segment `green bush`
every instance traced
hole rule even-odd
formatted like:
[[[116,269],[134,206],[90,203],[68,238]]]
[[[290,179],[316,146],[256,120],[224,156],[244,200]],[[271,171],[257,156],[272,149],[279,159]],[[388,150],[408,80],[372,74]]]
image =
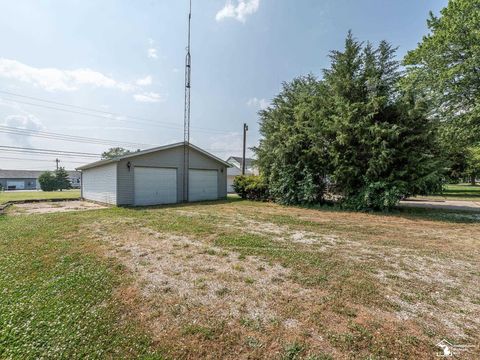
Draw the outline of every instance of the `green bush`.
[[[66,189],[71,189],[71,183],[69,179],[68,180],[68,175],[67,170],[66,172],[64,168],[60,168],[53,173],[49,171],[45,172],[40,175],[38,180],[40,184],[42,191],[54,191]]]
[[[269,199],[268,189],[266,184],[261,176],[247,176],[243,175],[241,176],[237,176],[234,181],[233,187],[235,191],[241,198],[245,199],[261,201],[265,201]]]
[[[58,189],[57,178],[52,172],[48,171],[46,172],[41,174],[38,179],[42,191],[55,191]]]
[[[405,192],[397,186],[393,186],[386,182],[374,182],[376,183],[371,183],[361,189],[358,195],[347,198],[342,204],[344,208],[357,211],[363,211],[372,210],[383,211],[388,210],[397,205],[404,195]]]

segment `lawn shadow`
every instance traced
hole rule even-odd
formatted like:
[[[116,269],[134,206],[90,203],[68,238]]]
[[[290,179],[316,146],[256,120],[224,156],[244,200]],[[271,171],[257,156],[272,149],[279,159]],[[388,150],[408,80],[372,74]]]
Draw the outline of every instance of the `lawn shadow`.
[[[164,209],[169,208],[173,209],[187,207],[204,206],[219,205],[228,204],[245,201],[239,197],[230,196],[225,199],[218,200],[202,201],[181,203],[169,204],[157,205],[143,206],[123,205],[119,205],[119,207],[124,208],[135,210]]]
[[[480,223],[480,212],[476,211],[439,209],[412,207],[397,207],[389,211],[374,211],[362,212],[370,215],[379,216],[385,216],[398,217],[412,220],[413,219],[429,220],[434,221],[469,224],[470,223]],[[302,208],[323,211],[341,212],[347,214],[356,212],[342,208],[338,205],[326,204],[322,205],[298,206],[297,207]]]

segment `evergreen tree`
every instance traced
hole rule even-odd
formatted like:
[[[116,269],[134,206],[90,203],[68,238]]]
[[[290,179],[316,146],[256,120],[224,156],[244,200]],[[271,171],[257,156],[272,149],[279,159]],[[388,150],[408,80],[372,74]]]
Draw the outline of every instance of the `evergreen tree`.
[[[401,92],[398,86],[401,75],[398,63],[395,59],[395,49],[386,42],[382,42],[375,50],[371,44],[364,46],[349,33],[345,43],[345,51],[333,51],[331,55],[332,64],[330,69],[325,71],[325,83],[332,100],[331,110],[329,153],[332,159],[332,179],[338,192],[343,195],[345,205],[357,209],[380,209],[392,207],[404,196],[438,190],[441,178],[434,152],[434,125],[425,115],[423,105],[406,92]]]
[[[68,172],[62,167],[59,168],[59,169],[55,171],[55,175],[56,187],[57,190],[70,189],[72,188],[71,183],[68,177]]]
[[[331,56],[331,67],[324,71],[324,79],[320,82],[312,76],[301,77],[283,85],[283,89],[268,109],[260,112],[260,130],[262,137],[259,147],[255,149],[259,167],[267,183],[270,196],[276,201],[289,204],[302,203],[314,203],[322,201],[327,185],[333,185],[334,191],[342,197],[344,205],[356,209],[386,209],[396,204],[402,197],[437,190],[441,183],[441,173],[435,152],[435,124],[425,114],[425,106],[408,91],[398,86],[401,75],[399,64],[395,59],[395,49],[386,42],[381,42],[376,49],[370,44],[358,43],[350,32],[346,38],[344,51],[332,51]]]
[[[329,163],[326,148],[326,140],[322,132],[318,130],[322,125],[320,112],[321,108],[320,104],[324,98],[322,85],[310,74],[309,76],[295,78],[291,83],[284,83],[281,93],[274,98],[271,106],[266,110],[260,111],[260,132],[263,137],[258,147],[254,149],[257,154],[259,166],[268,185],[270,196],[276,201],[287,204],[314,203],[322,201],[325,190],[327,170]]]

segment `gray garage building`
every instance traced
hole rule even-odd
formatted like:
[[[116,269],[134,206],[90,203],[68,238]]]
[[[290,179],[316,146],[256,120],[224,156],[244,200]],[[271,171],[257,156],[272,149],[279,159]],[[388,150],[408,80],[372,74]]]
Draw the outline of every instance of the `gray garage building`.
[[[89,200],[116,205],[133,205],[138,206],[177,203],[182,202],[187,198],[183,192],[184,152],[184,143],[182,142],[133,153],[112,159],[95,162],[78,168],[82,173],[82,198]],[[214,200],[226,198],[227,194],[227,169],[230,165],[224,161],[194,145],[190,144],[190,154],[188,184],[188,201]]]

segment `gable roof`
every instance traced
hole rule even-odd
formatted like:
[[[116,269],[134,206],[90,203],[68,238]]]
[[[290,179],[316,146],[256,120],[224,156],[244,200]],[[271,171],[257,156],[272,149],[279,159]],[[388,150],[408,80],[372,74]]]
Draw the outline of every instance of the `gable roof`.
[[[180,142],[172,144],[166,145],[144,150],[131,153],[124,155],[111,159],[102,160],[81,166],[76,169],[78,170],[84,170],[89,169],[95,167],[117,162],[124,159],[130,158],[165,150],[182,146],[184,146],[184,142]],[[200,148],[190,143],[189,142],[189,147],[211,158],[216,161],[221,163],[227,167],[231,167],[231,164]]]
[[[243,158],[241,157],[230,156],[226,161],[230,163],[231,158],[232,159],[236,162],[241,165],[243,160]],[[253,165],[254,159],[250,158],[245,158],[245,166],[246,168],[250,168],[254,167]]]
[[[4,170],[0,169],[0,178],[5,179],[36,179],[43,173],[50,170],[41,171],[37,170]],[[77,176],[78,178],[80,175],[80,173],[76,171],[67,171],[68,175],[71,177]]]

